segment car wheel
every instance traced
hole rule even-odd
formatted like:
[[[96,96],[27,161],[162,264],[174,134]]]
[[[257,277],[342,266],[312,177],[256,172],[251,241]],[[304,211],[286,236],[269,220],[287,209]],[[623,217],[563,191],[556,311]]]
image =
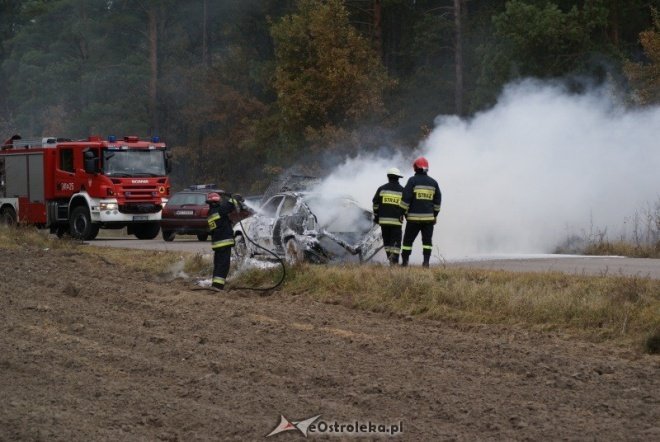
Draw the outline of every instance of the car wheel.
[[[242,234],[236,234],[235,237],[235,244],[232,248],[231,254],[232,254],[231,258],[234,263],[237,267],[241,267],[244,262],[247,258],[249,253],[245,239]]]
[[[286,262],[290,265],[297,265],[303,263],[305,259],[304,251],[297,240],[293,238],[286,241],[285,248],[285,258]]]
[[[162,234],[163,240],[169,242],[173,241],[176,235],[175,232],[162,230]]]
[[[0,212],[0,225],[4,225],[9,226],[15,225],[17,221],[16,211],[12,207],[4,207]]]
[[[96,237],[99,231],[99,226],[91,222],[89,210],[84,206],[79,206],[73,209],[69,222],[69,229],[70,233],[73,238],[85,241],[92,240]]]
[[[208,234],[197,234],[197,239],[202,242],[206,241],[208,238]]]
[[[145,240],[149,240],[153,239],[157,237],[160,231],[160,227],[159,223],[147,223],[135,225],[133,230],[134,234],[138,239]]]

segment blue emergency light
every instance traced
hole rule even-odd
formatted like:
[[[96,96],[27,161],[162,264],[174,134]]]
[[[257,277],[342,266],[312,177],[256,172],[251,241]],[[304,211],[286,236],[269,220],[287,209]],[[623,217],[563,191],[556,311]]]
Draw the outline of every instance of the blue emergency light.
[[[198,185],[193,185],[189,186],[189,189],[192,190],[198,190],[211,189],[215,189],[217,186],[214,184],[196,184]]]

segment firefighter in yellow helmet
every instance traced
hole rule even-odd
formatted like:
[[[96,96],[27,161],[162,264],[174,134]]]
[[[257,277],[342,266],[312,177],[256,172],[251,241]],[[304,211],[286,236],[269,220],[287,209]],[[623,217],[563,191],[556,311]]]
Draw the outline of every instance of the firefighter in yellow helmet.
[[[231,256],[231,248],[235,245],[233,225],[230,215],[237,213],[244,209],[243,204],[243,198],[237,194],[232,195],[223,194],[223,196],[217,193],[213,192],[207,195],[207,203],[210,206],[207,220],[212,240],[212,248],[214,252],[214,266],[212,282],[212,288],[223,291],[230,266]]]
[[[402,222],[403,218],[400,203],[402,196],[403,188],[399,183],[399,179],[402,178],[401,172],[396,168],[391,168],[386,171],[388,182],[378,188],[372,200],[373,204],[374,223],[380,224],[384,247],[388,260],[393,265],[398,264],[401,244],[402,228]]]

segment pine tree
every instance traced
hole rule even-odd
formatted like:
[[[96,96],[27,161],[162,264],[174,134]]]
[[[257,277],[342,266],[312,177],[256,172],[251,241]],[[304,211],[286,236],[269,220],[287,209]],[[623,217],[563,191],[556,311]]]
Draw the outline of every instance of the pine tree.
[[[630,62],[626,63],[625,70],[628,77],[635,90],[635,100],[641,104],[660,104],[660,15],[657,10],[653,10],[654,26],[653,28],[640,33],[640,42],[647,58],[647,62],[641,63],[634,63]]]

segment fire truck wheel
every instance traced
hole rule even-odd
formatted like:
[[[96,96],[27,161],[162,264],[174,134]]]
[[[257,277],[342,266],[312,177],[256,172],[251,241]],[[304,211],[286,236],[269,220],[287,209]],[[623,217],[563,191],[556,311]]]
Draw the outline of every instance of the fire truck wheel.
[[[160,223],[145,223],[143,224],[139,224],[134,226],[133,230],[134,234],[138,239],[145,240],[149,240],[153,239],[157,237],[160,230]]]
[[[208,239],[208,234],[197,234],[197,237],[198,241],[204,242],[205,241]]]
[[[70,233],[73,238],[83,240],[85,241],[92,240],[96,237],[99,231],[99,226],[92,223],[88,209],[84,206],[78,206],[72,210],[69,226],[70,228]]]
[[[16,211],[11,207],[4,207],[0,212],[0,224],[5,225],[15,225],[17,221]]]
[[[60,238],[65,237],[63,236],[69,233],[69,229],[68,226],[58,226],[55,232],[57,237]]]
[[[176,235],[175,232],[162,230],[162,234],[163,240],[169,242],[173,241]]]

